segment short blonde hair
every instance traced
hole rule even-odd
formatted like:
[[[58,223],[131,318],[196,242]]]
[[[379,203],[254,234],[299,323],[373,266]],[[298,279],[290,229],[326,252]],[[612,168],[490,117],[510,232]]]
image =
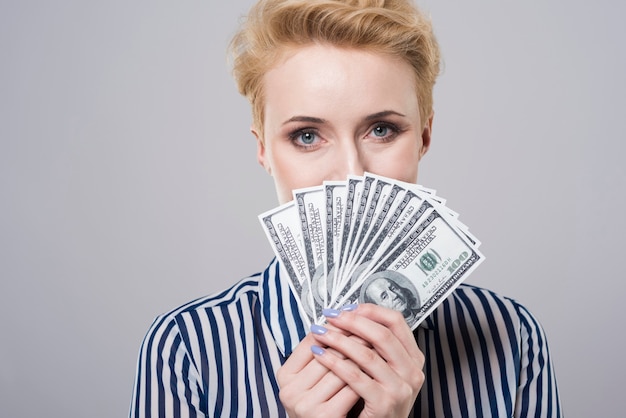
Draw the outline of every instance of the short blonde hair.
[[[432,113],[432,97],[433,87],[440,68],[440,54],[430,20],[409,0],[259,0],[253,7],[239,30],[232,39],[230,47],[234,76],[240,93],[248,99],[252,108],[253,125],[263,133],[264,104],[263,75],[278,63],[286,49],[318,43],[326,43],[339,47],[363,49],[398,57],[404,60],[414,69],[421,122],[425,123]]]

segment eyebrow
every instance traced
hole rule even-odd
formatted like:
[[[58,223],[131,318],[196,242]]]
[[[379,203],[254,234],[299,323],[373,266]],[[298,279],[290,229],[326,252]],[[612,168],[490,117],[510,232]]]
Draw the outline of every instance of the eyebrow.
[[[306,116],[294,116],[284,122],[283,121],[283,125],[287,124],[291,122],[307,122],[311,123],[322,124],[326,123],[326,120],[321,118]]]
[[[367,117],[364,119],[368,121],[377,119],[391,115],[394,115],[402,117],[406,117],[407,116],[403,114],[392,110],[383,110],[385,111],[378,112],[367,116]]]
[[[323,124],[327,122],[324,118],[320,118],[308,116],[294,116],[284,122],[283,121],[283,125],[287,124],[291,122],[305,122],[319,124]],[[403,114],[392,110],[386,110],[366,116],[364,120],[369,121],[392,115],[403,117],[407,116]]]

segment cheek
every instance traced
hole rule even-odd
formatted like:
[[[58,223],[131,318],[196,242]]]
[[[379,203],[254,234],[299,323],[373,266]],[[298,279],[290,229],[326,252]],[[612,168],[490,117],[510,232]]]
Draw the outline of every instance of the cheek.
[[[368,170],[381,175],[412,183],[417,181],[418,165],[420,157],[420,148],[413,142],[400,147],[394,147],[390,148],[383,153],[371,155],[369,159]]]
[[[307,187],[321,185],[324,179],[322,175],[319,174],[323,171],[318,170],[316,166],[304,164],[296,158],[279,158],[273,160],[272,168],[272,172],[281,203],[285,203],[292,200],[292,190]]]
[[[272,160],[272,168],[275,181],[285,185],[289,185],[293,188],[301,188],[321,185],[324,180],[345,180],[345,175],[341,178],[334,178],[334,174],[338,166],[342,166],[343,160],[340,153],[334,152],[334,150],[322,150],[310,153],[303,153],[299,151],[294,151],[286,147],[279,150],[277,149]]]

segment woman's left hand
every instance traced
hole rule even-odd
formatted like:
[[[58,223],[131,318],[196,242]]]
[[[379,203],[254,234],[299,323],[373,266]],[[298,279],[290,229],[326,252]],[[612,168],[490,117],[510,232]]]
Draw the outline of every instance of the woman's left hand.
[[[363,400],[364,406],[359,417],[407,417],[424,382],[423,368],[424,356],[417,346],[414,336],[403,317],[399,312],[371,304],[360,304],[357,309],[352,305],[346,310],[328,311],[327,318],[330,327],[322,328],[314,326],[312,333],[322,349],[315,348],[317,360],[347,384]],[[350,336],[358,336],[365,344]],[[333,349],[342,354],[345,358],[333,352]]]

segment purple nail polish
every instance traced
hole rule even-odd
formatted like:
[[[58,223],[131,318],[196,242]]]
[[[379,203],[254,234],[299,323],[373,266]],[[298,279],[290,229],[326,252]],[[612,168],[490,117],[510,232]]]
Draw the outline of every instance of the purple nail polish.
[[[323,355],[325,352],[326,351],[322,348],[316,345],[312,345],[314,346],[311,346],[311,351],[316,355]]]
[[[310,329],[311,329],[311,332],[318,335],[322,335],[326,333],[327,331],[327,329],[321,325],[313,324]]]
[[[339,316],[341,312],[341,311],[335,309],[325,308],[324,308],[322,312],[324,316],[328,317],[329,318],[335,318]]]
[[[353,311],[357,309],[358,305],[356,304],[349,304],[344,306],[340,309],[343,311]]]

